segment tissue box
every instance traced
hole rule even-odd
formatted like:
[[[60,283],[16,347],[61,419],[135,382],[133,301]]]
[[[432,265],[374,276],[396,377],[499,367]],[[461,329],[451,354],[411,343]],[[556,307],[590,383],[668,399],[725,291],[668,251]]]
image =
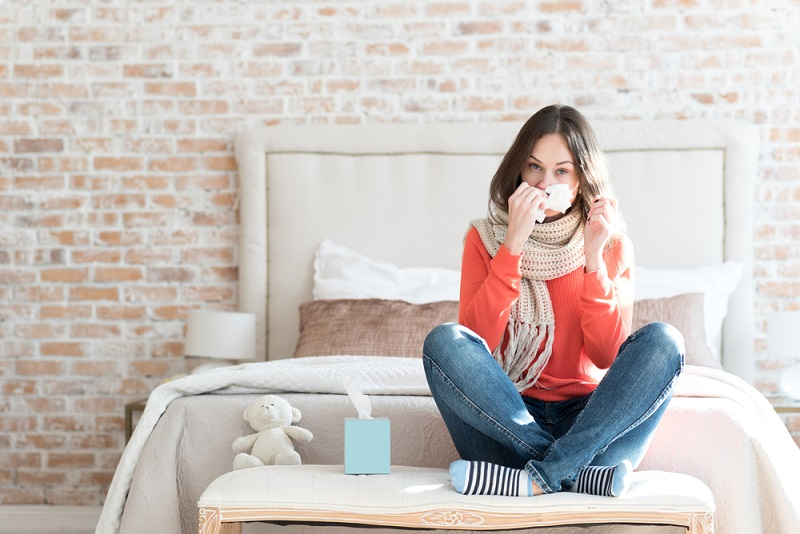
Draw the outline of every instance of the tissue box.
[[[389,474],[391,457],[390,450],[390,422],[388,418],[345,418],[344,470],[346,474]]]

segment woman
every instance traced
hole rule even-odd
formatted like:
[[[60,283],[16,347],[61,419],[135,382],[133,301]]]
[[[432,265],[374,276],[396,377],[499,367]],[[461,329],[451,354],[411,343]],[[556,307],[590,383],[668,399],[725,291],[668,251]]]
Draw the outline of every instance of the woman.
[[[620,496],[627,490],[629,472],[639,464],[672,394],[673,385],[683,367],[683,340],[677,329],[663,323],[652,323],[632,334],[634,253],[617,210],[604,158],[589,124],[576,109],[566,106],[548,106],[526,121],[501,163],[490,185],[489,218],[473,221],[464,241],[459,323],[440,325],[427,336],[422,353],[429,387],[462,459],[451,464],[450,471],[455,490],[467,494],[532,495],[568,490],[599,495]],[[550,194],[560,188],[568,200],[564,213],[552,208]]]

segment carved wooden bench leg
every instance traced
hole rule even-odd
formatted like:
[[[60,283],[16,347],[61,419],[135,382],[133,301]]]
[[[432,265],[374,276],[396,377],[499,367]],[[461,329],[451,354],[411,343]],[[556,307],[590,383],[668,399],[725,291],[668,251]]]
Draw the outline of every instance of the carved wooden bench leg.
[[[709,513],[696,513],[690,515],[690,523],[686,529],[687,534],[714,534],[713,518],[713,514]]]
[[[221,511],[217,508],[200,508],[198,516],[199,517],[198,534],[241,534],[242,530],[242,526],[240,522],[226,523],[221,522]]]
[[[199,521],[198,528],[198,534],[220,534],[221,528],[220,517],[220,513],[218,509],[210,508],[200,508],[198,514]]]

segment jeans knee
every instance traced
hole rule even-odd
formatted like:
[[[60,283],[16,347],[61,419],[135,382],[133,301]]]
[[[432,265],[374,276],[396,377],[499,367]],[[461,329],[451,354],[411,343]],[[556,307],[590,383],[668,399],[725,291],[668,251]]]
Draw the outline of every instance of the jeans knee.
[[[455,336],[455,329],[458,325],[455,323],[445,323],[437,326],[430,331],[426,337],[423,344],[423,356],[436,361],[441,353],[446,352],[441,349],[448,345]]]
[[[684,338],[680,331],[669,323],[661,322],[654,322],[646,325],[634,334],[636,337],[646,342],[650,348],[647,352],[654,355],[658,355],[658,361],[671,368],[676,369],[678,373],[683,369],[684,362],[685,346]]]
[[[479,347],[479,352],[489,352],[482,338],[463,325],[455,323],[444,323],[434,328],[427,336],[423,345],[423,359],[432,361],[442,368],[447,367],[452,361],[457,361],[459,365],[465,365],[465,361],[474,355],[474,348]]]

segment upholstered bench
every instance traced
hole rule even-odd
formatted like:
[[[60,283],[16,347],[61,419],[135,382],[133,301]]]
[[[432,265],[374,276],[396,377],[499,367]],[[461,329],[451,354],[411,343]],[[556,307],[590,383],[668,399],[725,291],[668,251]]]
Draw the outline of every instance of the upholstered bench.
[[[390,475],[345,475],[341,465],[302,465],[298,466],[266,466],[229,472],[214,480],[199,499],[199,534],[239,533],[242,522],[259,521],[343,523],[429,529],[495,530],[573,524],[639,523],[683,526],[689,534],[713,533],[714,497],[706,485],[696,478],[682,474],[652,471],[634,472],[631,489],[621,498],[599,497],[564,492],[536,497],[463,496],[452,488],[447,469],[392,466]]]

